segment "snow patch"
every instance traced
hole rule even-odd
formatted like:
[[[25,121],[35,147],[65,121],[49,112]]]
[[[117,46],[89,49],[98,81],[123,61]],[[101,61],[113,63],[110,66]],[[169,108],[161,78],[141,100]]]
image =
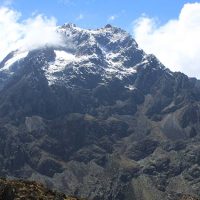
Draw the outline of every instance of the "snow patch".
[[[137,88],[133,85],[129,85],[124,87],[132,91],[136,89]]]
[[[75,56],[72,54],[68,53],[64,51],[55,50],[56,57],[54,62],[48,63],[50,64],[48,68],[48,71],[49,73],[53,73],[61,71],[65,69],[66,65],[74,61],[75,60]]]
[[[45,71],[45,75],[48,81],[49,85],[51,85],[58,80],[58,78],[56,74],[57,73],[64,71],[66,69],[67,65],[75,61],[76,56],[72,54],[62,50],[54,50],[55,56],[56,54],[55,60],[54,62],[50,62],[45,66],[44,66],[43,70]]]
[[[16,62],[18,62],[22,59],[26,57],[28,55],[29,51],[19,51],[15,52],[12,58],[8,60],[0,70],[1,71],[9,71],[11,66]]]

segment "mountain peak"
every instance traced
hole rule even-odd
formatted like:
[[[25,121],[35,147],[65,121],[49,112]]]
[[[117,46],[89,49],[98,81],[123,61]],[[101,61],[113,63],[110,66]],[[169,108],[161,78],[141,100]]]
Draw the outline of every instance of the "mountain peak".
[[[118,27],[111,25],[112,24],[108,24],[106,25],[102,28],[100,29],[109,30],[113,30],[122,32],[127,33],[126,31]]]
[[[66,23],[62,26],[60,27],[65,28],[72,28],[76,27],[76,24],[72,23]]]
[[[98,34],[104,32],[113,32],[113,34],[117,34],[115,33],[120,32],[124,34],[126,34],[128,33],[124,30],[120,28],[113,26],[110,24],[108,24],[101,28],[93,29],[89,29],[78,27],[76,24],[72,23],[66,23],[58,28],[62,29],[66,29],[64,30],[68,29],[66,30],[70,29],[74,30],[88,33],[93,34]]]
[[[107,28],[111,28],[114,27],[110,24],[108,24],[104,27]]]
[[[50,51],[44,49],[42,55],[40,50],[36,51],[36,58],[32,60],[33,54],[28,55],[29,52],[14,54],[5,61],[7,62],[1,63],[0,75],[2,74],[4,80],[10,79],[10,75],[14,74],[21,65],[19,61],[27,60],[31,60],[35,63],[37,59],[37,66],[41,66],[50,85],[58,84],[58,83],[68,87],[72,87],[78,83],[83,82],[88,84],[88,76],[94,75],[98,77],[94,82],[98,85],[101,82],[106,82],[112,80],[113,78],[117,78],[121,80],[132,79],[138,68],[144,67],[149,65],[153,68],[159,68],[160,63],[152,61],[155,59],[150,59],[138,46],[132,36],[121,28],[115,27],[109,24],[102,28],[94,30],[83,29],[78,27],[72,23],[67,23],[58,28],[58,33],[60,33],[64,39],[63,47],[52,47]],[[74,79],[77,79],[76,83],[74,85]],[[89,87],[93,87],[91,84]]]

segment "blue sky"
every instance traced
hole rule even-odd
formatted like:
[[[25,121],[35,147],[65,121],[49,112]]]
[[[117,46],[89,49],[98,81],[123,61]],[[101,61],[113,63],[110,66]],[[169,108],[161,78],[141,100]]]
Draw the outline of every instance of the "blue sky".
[[[101,27],[108,23],[110,23],[130,31],[132,22],[143,14],[145,14],[150,17],[158,18],[161,24],[166,23],[169,19],[173,18],[177,18],[181,9],[185,3],[191,2],[196,2],[198,1],[174,0],[13,0],[10,6],[23,14],[21,19],[30,17],[32,13],[42,13],[48,17],[53,16],[58,20],[58,24],[60,25],[66,22],[71,22],[76,24],[81,27],[88,28],[94,28]],[[2,6],[5,2],[5,0],[0,0]]]

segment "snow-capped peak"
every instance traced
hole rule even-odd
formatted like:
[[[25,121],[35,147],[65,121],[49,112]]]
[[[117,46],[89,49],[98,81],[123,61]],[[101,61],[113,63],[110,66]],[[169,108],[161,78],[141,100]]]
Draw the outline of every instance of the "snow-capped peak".
[[[81,29],[74,24],[65,24],[57,29],[58,33],[63,37],[65,42],[62,47],[47,47],[43,49],[34,50],[33,54],[26,51],[17,51],[4,62],[0,63],[0,73],[9,72],[12,74],[12,66],[13,66],[24,58],[28,56],[28,60],[32,60],[32,65],[41,67],[50,85],[59,83],[63,83],[67,85],[74,85],[76,81],[81,82],[86,82],[88,78],[94,77],[101,82],[106,82],[114,77],[122,80],[130,78],[130,76],[134,76],[137,72],[138,67],[144,67],[153,62],[153,59],[149,59],[147,55],[140,49],[135,41],[130,34],[119,28],[109,25],[109,24],[102,28],[94,30]]]
[[[61,52],[55,51],[56,56],[54,63],[49,63],[49,67],[45,67],[44,69],[50,85],[55,84],[56,81],[64,81],[70,82],[69,80],[75,76],[77,76],[83,80],[87,79],[86,75],[91,74],[95,74],[100,76],[102,80],[113,79],[111,78],[116,77],[122,79],[137,72],[135,67],[137,63],[142,61],[144,52],[138,48],[136,43],[132,37],[127,33],[121,29],[108,25],[102,28],[94,30],[89,30],[80,28],[73,24],[66,24],[61,27],[59,27],[58,31],[65,39],[65,41],[69,41],[72,45],[72,49],[70,59],[68,61],[68,56],[65,56],[65,59],[61,59],[58,54],[64,54]],[[65,49],[67,55],[70,53]],[[68,75],[66,78],[66,73]]]

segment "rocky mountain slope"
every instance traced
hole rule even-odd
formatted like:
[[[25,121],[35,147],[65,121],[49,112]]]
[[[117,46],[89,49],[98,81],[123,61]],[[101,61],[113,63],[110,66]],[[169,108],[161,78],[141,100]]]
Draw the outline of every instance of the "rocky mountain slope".
[[[65,41],[62,47],[47,47],[30,51],[18,50],[9,54],[0,64],[0,176],[38,180],[49,186],[71,195],[79,196],[93,200],[139,200],[172,200],[184,195],[200,196],[200,120],[200,85],[198,80],[188,77],[181,73],[173,73],[162,65],[155,56],[145,54],[130,35],[121,29],[108,25],[103,28],[95,30],[87,30],[79,28],[72,24],[67,24],[58,28],[58,32],[62,35]]]

